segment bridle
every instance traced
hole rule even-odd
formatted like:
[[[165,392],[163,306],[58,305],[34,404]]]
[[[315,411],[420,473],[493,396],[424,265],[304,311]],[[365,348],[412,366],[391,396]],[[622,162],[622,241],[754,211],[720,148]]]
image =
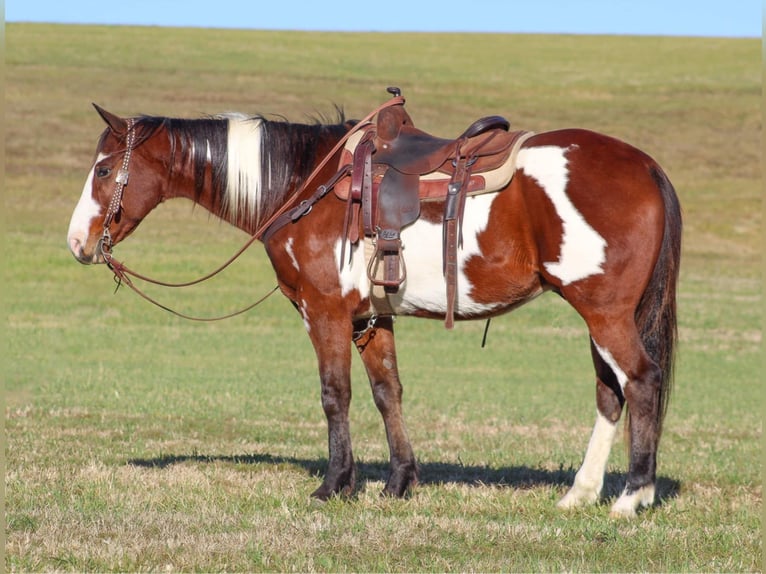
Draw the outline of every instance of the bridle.
[[[104,259],[108,262],[111,257],[111,250],[113,246],[113,242],[109,228],[113,220],[122,208],[122,201],[125,186],[128,184],[129,176],[129,166],[130,160],[135,144],[135,122],[134,118],[127,118],[126,148],[121,167],[118,171],[115,180],[115,187],[104,218],[102,236],[99,242],[99,249]]]
[[[304,182],[290,197],[267,221],[260,225],[256,231],[235,254],[215,270],[195,280],[179,283],[173,283],[156,280],[131,270],[112,256],[113,241],[109,228],[114,219],[120,213],[125,188],[129,180],[129,166],[133,149],[142,142],[136,142],[135,118],[127,118],[126,146],[121,167],[115,178],[115,187],[104,218],[102,235],[98,242],[98,249],[106,264],[113,273],[118,287],[124,284],[147,301],[179,317],[195,321],[211,322],[230,318],[247,312],[262,302],[277,290],[278,285],[254,303],[240,310],[221,316],[209,318],[195,317],[174,310],[159,302],[142,291],[134,284],[131,277],[160,286],[176,288],[196,285],[213,277],[229,266],[257,240],[262,238],[265,242],[280,228],[290,223],[294,223],[310,212],[313,205],[327,194],[337,182],[348,174],[351,166],[343,166],[325,185],[320,185],[312,196],[298,205],[293,206],[297,200],[352,135],[367,124],[381,110],[390,106],[404,104],[404,98],[398,94],[379,106],[347,131],[344,135],[316,167]]]
[[[253,238],[221,267],[203,277],[196,280],[182,283],[170,283],[153,279],[133,271],[112,256],[113,241],[109,227],[122,208],[122,201],[125,188],[129,181],[129,167],[132,153],[137,145],[136,141],[135,118],[127,118],[126,146],[121,166],[115,178],[115,187],[104,217],[102,235],[98,242],[98,249],[107,265],[112,272],[118,287],[124,284],[144,299],[158,307],[170,313],[182,318],[195,321],[208,322],[226,319],[245,313],[261,303],[277,290],[277,285],[254,303],[237,311],[220,316],[212,317],[198,317],[185,314],[175,310],[161,303],[144,292],[135,285],[131,276],[153,284],[168,287],[185,287],[200,283],[212,277],[220,272],[230,264],[253,243]]]

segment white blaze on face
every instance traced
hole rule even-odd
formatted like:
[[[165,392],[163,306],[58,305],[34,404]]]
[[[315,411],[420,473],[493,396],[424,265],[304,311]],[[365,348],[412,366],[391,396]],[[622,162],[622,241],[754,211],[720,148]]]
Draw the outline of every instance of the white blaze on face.
[[[88,239],[88,234],[94,218],[103,217],[102,208],[93,198],[93,185],[95,165],[106,157],[104,154],[99,154],[87,177],[81,196],[76,206],[71,218],[67,236],[67,243],[74,256],[79,258],[81,251]]]
[[[570,149],[553,146],[523,148],[518,155],[518,168],[537,181],[552,203],[562,223],[562,235],[558,262],[544,262],[545,269],[552,275],[560,279],[563,285],[603,272],[602,266],[606,258],[605,254],[606,242],[589,224],[572,203],[566,192],[569,176],[566,153]]]

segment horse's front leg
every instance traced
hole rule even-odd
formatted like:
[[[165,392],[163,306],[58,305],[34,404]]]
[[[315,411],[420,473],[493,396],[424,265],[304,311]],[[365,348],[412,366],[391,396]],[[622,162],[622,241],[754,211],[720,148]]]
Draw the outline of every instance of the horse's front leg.
[[[349,409],[351,398],[350,371],[351,363],[351,352],[349,341],[351,334],[351,323],[346,316],[343,320],[333,315],[332,311],[313,313],[309,304],[304,299],[300,309],[304,317],[305,324],[317,355],[321,384],[321,400],[328,426],[329,463],[323,483],[311,496],[324,501],[336,494],[347,495],[354,491],[356,476],[356,469],[352,451],[349,424]]]
[[[399,379],[393,329],[393,319],[389,317],[380,317],[373,324],[366,319],[355,322],[355,343],[365,366],[370,382],[375,403],[383,418],[390,451],[390,475],[383,491],[383,495],[403,496],[409,488],[418,482],[418,469],[405,427],[402,414],[402,387]]]

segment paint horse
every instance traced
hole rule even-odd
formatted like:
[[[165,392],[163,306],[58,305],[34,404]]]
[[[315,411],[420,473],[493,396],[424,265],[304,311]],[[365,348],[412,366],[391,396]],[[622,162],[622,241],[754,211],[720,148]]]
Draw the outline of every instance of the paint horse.
[[[443,319],[447,313],[442,247],[444,200],[422,203],[418,218],[400,231],[408,272],[399,288],[388,293],[389,313],[376,314],[363,241],[352,244],[343,231],[347,203],[331,193],[316,195],[317,186],[334,178],[342,153],[337,144],[356,127],[353,122],[302,124],[233,115],[191,119],[143,116],[124,119],[95,106],[108,126],[99,139],[96,155],[68,230],[68,247],[80,263],[104,263],[112,247],[127,237],[157,204],[178,197],[187,198],[262,241],[277,276],[279,288],[300,313],[316,353],[321,384],[321,403],[328,422],[329,462],[323,482],[312,495],[320,500],[354,491],[356,473],[349,428],[351,347],[355,345],[367,371],[375,403],[383,418],[390,454],[390,471],[383,494],[403,497],[418,481],[418,468],[402,417],[402,393],[394,341],[394,314]],[[600,499],[606,465],[624,405],[629,413],[626,426],[629,460],[626,486],[611,508],[613,516],[631,516],[654,501],[657,450],[671,387],[676,329],[676,287],[680,261],[681,217],[677,195],[662,168],[645,153],[617,139],[579,128],[532,134],[516,153],[514,177],[498,191],[466,197],[461,220],[462,245],[457,251],[457,289],[453,311],[456,320],[484,319],[507,312],[550,290],[560,295],[579,313],[587,325],[596,377],[596,422],[581,466],[558,507],[571,508]],[[264,235],[263,224],[313,196],[311,208]],[[329,153],[332,160],[316,169]]]

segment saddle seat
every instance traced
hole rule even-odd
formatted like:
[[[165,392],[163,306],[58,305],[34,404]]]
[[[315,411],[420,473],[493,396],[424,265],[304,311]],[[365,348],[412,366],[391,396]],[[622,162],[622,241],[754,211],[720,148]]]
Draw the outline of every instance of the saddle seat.
[[[445,139],[437,137],[415,128],[409,115],[401,105],[383,109],[377,116],[374,162],[390,166],[403,173],[422,175],[444,168],[447,173],[451,166],[444,167],[448,161],[455,159],[457,153],[470,157],[500,159],[509,146],[513,136],[509,132],[510,122],[501,116],[489,116],[476,120],[456,139]],[[492,167],[492,161],[484,161],[485,165],[478,165],[471,171],[478,172]],[[461,148],[458,152],[458,144]]]

